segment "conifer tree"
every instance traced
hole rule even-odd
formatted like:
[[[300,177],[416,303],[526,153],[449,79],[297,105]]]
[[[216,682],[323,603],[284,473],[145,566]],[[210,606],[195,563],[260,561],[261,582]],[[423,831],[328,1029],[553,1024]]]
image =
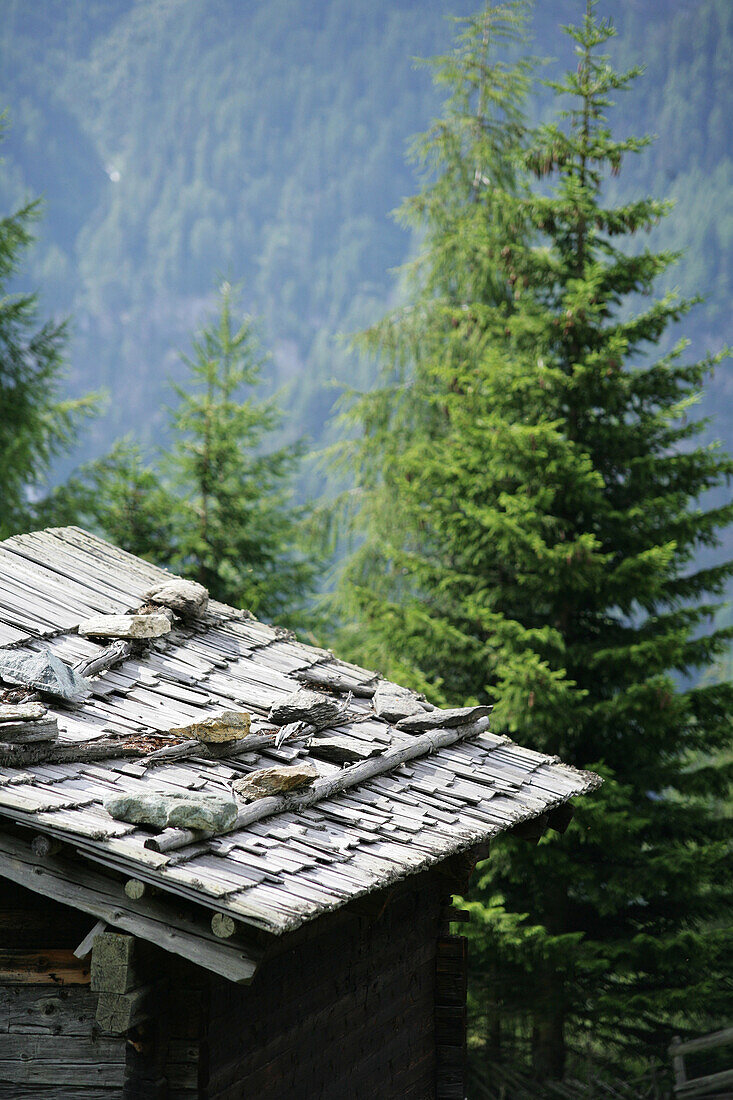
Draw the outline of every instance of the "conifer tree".
[[[124,549],[201,582],[215,598],[285,624],[304,628],[314,626],[315,616],[306,605],[314,584],[316,566],[307,508],[290,504],[290,479],[303,453],[302,443],[267,452],[265,437],[279,426],[282,416],[275,399],[258,401],[252,392],[261,381],[261,370],[267,360],[260,350],[253,321],[246,317],[238,327],[233,320],[234,291],[226,282],[221,289],[218,313],[193,340],[193,355],[182,357],[189,371],[184,383],[172,386],[179,402],[169,411],[170,447],[147,456],[132,439],[119,440],[108,454],[87,464],[48,498],[40,514],[44,524],[78,522],[100,533]]]
[[[443,530],[427,506],[430,492],[422,487],[426,461],[450,445],[452,429],[444,394],[470,358],[478,371],[482,346],[464,340],[466,316],[504,306],[512,300],[494,258],[509,233],[519,238],[523,228],[508,216],[501,196],[513,192],[524,124],[523,109],[530,67],[527,58],[507,63],[496,56],[501,45],[515,50],[524,32],[524,4],[487,5],[479,15],[455,21],[459,29],[453,51],[432,61],[435,83],[448,91],[444,115],[414,141],[409,154],[421,175],[424,186],[398,210],[398,220],[422,240],[418,257],[403,270],[407,302],[360,337],[360,349],[383,362],[382,385],[360,396],[345,415],[348,427],[356,425],[360,437],[336,450],[356,482],[355,492],[346,495],[358,516],[355,528],[362,543],[346,564],[336,599],[342,623],[340,647],[392,676],[439,692],[446,661],[457,671],[468,658],[460,639],[448,625],[454,597],[441,589],[442,570],[449,551],[442,543]],[[463,698],[473,695],[475,679],[468,670]]]
[[[38,200],[27,204],[0,219],[0,468],[0,539],[33,525],[33,497],[38,498],[53,458],[72,447],[80,420],[95,410],[96,399],[91,396],[76,400],[59,398],[59,390],[64,371],[64,355],[67,338],[65,322],[40,321],[36,294],[10,292],[9,286],[17,273],[24,253],[33,241],[31,226],[40,214]],[[2,134],[2,119],[0,115],[0,138]]]
[[[257,386],[266,360],[260,350],[253,322],[247,317],[237,328],[232,317],[233,291],[227,283],[221,290],[219,313],[193,341],[193,355],[183,357],[190,373],[185,383],[174,387],[180,401],[171,414],[173,445],[165,468],[180,502],[175,522],[173,566],[206,586],[212,596],[266,617],[289,622],[297,618],[314,575],[314,562],[305,550],[303,537],[305,509],[291,505],[289,480],[303,452],[301,443],[268,452],[262,448],[268,434],[280,425],[282,416],[274,400],[259,401],[244,392]]]
[[[129,438],[123,438],[114,444],[109,453],[86,464],[63,484],[54,490],[36,510],[42,526],[78,524],[85,528],[95,530],[126,551],[157,564],[171,564],[176,552],[175,535],[179,502],[161,475],[156,463],[145,456],[139,445]]]
[[[461,228],[475,226],[472,194],[465,192],[452,228],[453,267],[440,266],[451,246],[427,251],[433,295],[415,295],[409,324],[382,323],[368,339],[385,357],[390,384],[357,402],[353,415],[363,432],[354,449],[367,541],[344,575],[342,605],[362,610],[367,653],[385,655],[417,684],[450,702],[496,701],[493,727],[572,764],[601,770],[605,787],[578,806],[575,821],[561,840],[548,836],[534,849],[508,839],[484,867],[472,905],[484,997],[504,1002],[484,1005],[495,1057],[509,1038],[526,1033],[540,1078],[563,1076],[567,1046],[589,1038],[609,1050],[664,1058],[671,1028],[722,1017],[730,986],[730,951],[723,924],[731,902],[729,825],[713,807],[728,782],[714,755],[730,739],[731,685],[695,682],[694,677],[723,651],[731,631],[705,631],[733,569],[730,563],[700,568],[695,557],[733,517],[733,505],[706,506],[705,492],[727,483],[733,464],[716,446],[703,446],[692,406],[718,356],[688,364],[683,340],[659,355],[660,342],[693,305],[669,295],[649,302],[655,280],[676,258],[634,243],[668,211],[665,203],[645,198],[615,207],[604,203],[604,184],[647,139],[614,138],[606,117],[612,101],[639,73],[616,73],[600,51],[614,32],[589,3],[581,25],[568,28],[578,53],[578,67],[553,86],[563,106],[555,121],[532,134],[522,158],[527,172],[510,188],[502,176],[487,171],[484,203],[496,214],[478,240]],[[452,297],[451,270],[469,271],[473,245],[495,293],[482,296],[473,283]],[[442,239],[444,209],[419,200],[429,245]],[[469,70],[458,61],[448,80],[459,89]],[[469,154],[463,178],[473,176]]]

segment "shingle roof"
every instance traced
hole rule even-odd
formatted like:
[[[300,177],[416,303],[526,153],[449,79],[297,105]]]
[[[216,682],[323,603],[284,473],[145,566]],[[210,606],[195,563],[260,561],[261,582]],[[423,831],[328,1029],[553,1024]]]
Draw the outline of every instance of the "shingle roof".
[[[59,744],[71,759],[0,767],[0,815],[70,842],[88,860],[155,885],[162,894],[176,895],[269,932],[280,933],[549,810],[596,787],[599,779],[481,729],[487,721],[419,734],[402,731],[373,713],[375,675],[231,608],[212,602],[199,620],[175,622],[170,633],[147,644],[144,652],[93,678],[93,694],[76,708],[48,705],[60,724]],[[145,590],[170,574],[75,527],[13,537],[0,545],[0,647],[47,648],[73,667],[101,652],[102,645],[75,632],[82,619],[101,613],[126,613],[139,606]],[[232,782],[260,767],[310,760],[320,773],[310,805],[266,799],[245,809],[233,831],[209,837],[168,830],[169,849],[155,852],[157,830],[112,819],[102,804],[111,794],[150,788],[230,794]],[[354,762],[343,766],[325,759],[317,737],[275,747],[269,708],[308,682],[334,682],[354,690],[347,718],[335,733]],[[233,708],[244,708],[253,716],[251,737],[219,759],[200,754],[172,761],[116,755],[95,761],[72,759],[78,748],[119,735],[121,747],[142,753],[175,741],[167,731]],[[351,774],[375,773],[342,792],[330,793],[330,780]]]

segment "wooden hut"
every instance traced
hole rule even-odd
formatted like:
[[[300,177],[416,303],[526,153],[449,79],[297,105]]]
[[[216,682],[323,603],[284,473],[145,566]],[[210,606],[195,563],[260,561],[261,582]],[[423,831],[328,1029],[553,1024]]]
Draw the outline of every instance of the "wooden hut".
[[[487,707],[440,712],[416,695],[206,596],[206,592],[71,526],[14,537],[0,546],[0,1098],[95,1100],[114,1097],[319,1100],[462,1097],[465,1044],[465,940],[450,933],[463,915],[450,907],[493,837],[504,831],[566,827],[570,799],[591,790],[599,780],[489,732]]]

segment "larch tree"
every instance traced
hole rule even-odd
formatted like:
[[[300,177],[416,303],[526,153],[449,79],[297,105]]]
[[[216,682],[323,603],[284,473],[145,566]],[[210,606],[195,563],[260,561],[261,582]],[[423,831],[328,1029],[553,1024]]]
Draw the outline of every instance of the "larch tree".
[[[356,402],[351,414],[361,432],[352,450],[366,538],[344,573],[341,599],[345,614],[361,613],[362,652],[449,702],[494,701],[493,728],[576,766],[597,768],[606,779],[602,790],[585,801],[561,841],[548,834],[534,849],[508,838],[484,866],[471,901],[476,978],[493,1058],[526,1037],[539,1079],[563,1076],[568,1048],[589,1042],[627,1058],[664,1057],[671,1031],[724,1015],[731,973],[724,914],[730,911],[730,825],[715,808],[729,781],[717,753],[730,740],[732,686],[695,679],[726,648],[732,631],[707,629],[733,570],[731,563],[699,566],[698,553],[717,545],[719,531],[733,519],[733,504],[711,505],[706,493],[727,484],[733,465],[717,446],[700,443],[704,423],[692,413],[701,387],[720,356],[687,363],[684,340],[659,353],[667,333],[695,303],[653,295],[654,282],[677,258],[635,243],[667,213],[667,204],[647,197],[613,207],[604,200],[606,183],[648,140],[615,137],[606,118],[613,100],[639,73],[616,73],[601,50],[615,32],[589,5],[580,26],[568,28],[579,62],[554,88],[561,108],[553,122],[529,134],[519,162],[515,140],[503,175],[456,141],[435,164],[439,179],[406,207],[425,228],[427,273],[407,310],[376,327],[367,339],[386,364],[386,385]],[[495,83],[507,70],[487,67],[487,84],[472,83],[471,49],[441,66],[452,94],[446,118],[432,133],[450,136],[456,127],[451,105],[468,85],[508,112]],[[486,13],[469,25],[468,46],[483,47]],[[445,201],[431,202],[445,181]]]

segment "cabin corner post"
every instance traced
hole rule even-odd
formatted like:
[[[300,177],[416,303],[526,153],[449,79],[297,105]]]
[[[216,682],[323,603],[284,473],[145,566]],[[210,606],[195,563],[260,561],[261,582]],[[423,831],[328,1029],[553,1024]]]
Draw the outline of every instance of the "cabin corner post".
[[[450,923],[468,918],[465,911],[452,909],[452,897],[448,897],[441,911],[441,927],[436,946],[435,1007],[436,1100],[463,1100],[466,1094],[467,1064],[467,937],[449,933]]]
[[[489,857],[491,843],[487,840],[455,855],[444,861],[437,870],[444,890],[451,890],[442,897],[438,937],[436,947],[435,1002],[436,1100],[464,1100],[467,1086],[467,936],[451,933],[451,925],[469,922],[469,912],[453,905],[453,894],[466,895],[472,875],[478,863]]]

